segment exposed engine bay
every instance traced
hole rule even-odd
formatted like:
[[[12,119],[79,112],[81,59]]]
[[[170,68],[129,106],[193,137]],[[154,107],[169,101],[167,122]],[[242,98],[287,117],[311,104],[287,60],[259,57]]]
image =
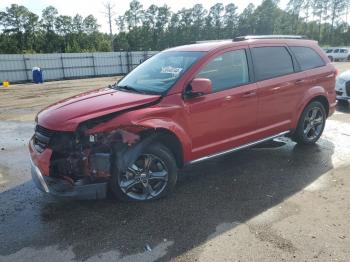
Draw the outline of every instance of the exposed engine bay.
[[[33,140],[33,144],[38,152],[43,152],[48,146],[52,151],[49,172],[49,177],[53,179],[60,179],[72,185],[84,185],[94,183],[105,182],[112,176],[113,172],[121,172],[126,171],[127,167],[136,160],[142,150],[152,139],[150,132],[142,127],[129,127],[119,128],[114,131],[90,135],[85,132],[89,129],[83,125],[78,128],[76,132],[60,132],[49,130],[37,124],[35,130],[35,134]]]

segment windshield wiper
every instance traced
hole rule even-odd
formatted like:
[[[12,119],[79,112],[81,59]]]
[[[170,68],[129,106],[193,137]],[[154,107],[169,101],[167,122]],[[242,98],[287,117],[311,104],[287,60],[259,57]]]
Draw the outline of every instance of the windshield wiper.
[[[119,89],[124,90],[130,91],[138,93],[145,93],[144,91],[140,90],[128,85],[116,85],[115,87]]]

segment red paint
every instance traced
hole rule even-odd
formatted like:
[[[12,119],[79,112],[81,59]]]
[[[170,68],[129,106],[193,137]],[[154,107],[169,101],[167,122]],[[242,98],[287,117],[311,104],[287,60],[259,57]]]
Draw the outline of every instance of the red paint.
[[[69,98],[56,103],[41,111],[38,115],[38,121],[42,127],[50,129],[64,131],[74,131],[80,123],[87,120],[133,107],[156,101],[161,96],[155,95],[146,95],[123,92],[108,88],[91,91]]]
[[[41,153],[37,152],[34,148],[32,140],[31,140],[29,144],[29,149],[32,161],[39,169],[44,176],[49,176],[49,169],[52,152],[52,150],[48,148],[43,152]]]
[[[192,80],[191,84],[192,88],[192,92],[202,95],[206,94],[210,94],[212,91],[212,83],[210,79],[200,78],[196,78]]]
[[[334,90],[336,70],[325,55],[313,40],[251,40],[234,43],[230,41],[184,46],[171,49],[177,51],[207,51],[205,55],[185,73],[159,102],[154,105],[132,111],[133,107],[158,100],[161,96],[136,94],[108,89],[98,90],[76,96],[57,103],[40,112],[38,116],[38,124],[50,129],[60,131],[74,131],[81,122],[111,113],[127,109],[131,109],[106,122],[99,124],[88,130],[89,134],[112,131],[125,126],[136,126],[140,128],[165,129],[176,135],[182,146],[184,162],[188,162],[204,156],[222,151],[284,131],[295,129],[300,115],[304,108],[314,97],[321,96],[327,98],[329,105],[329,114],[334,113],[335,103],[335,94]],[[227,51],[231,50],[268,45],[298,45],[312,47],[327,62],[326,66],[241,86],[189,99],[184,99],[183,92],[186,87],[195,77],[197,72],[212,58]],[[43,154],[36,153],[31,149],[32,157],[40,167],[44,173],[48,172],[47,162],[51,153],[48,148]]]

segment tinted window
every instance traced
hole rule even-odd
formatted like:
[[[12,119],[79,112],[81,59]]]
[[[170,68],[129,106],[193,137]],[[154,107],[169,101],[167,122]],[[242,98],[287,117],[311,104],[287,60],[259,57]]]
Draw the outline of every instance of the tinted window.
[[[326,53],[332,53],[333,50],[331,49],[329,50],[327,50]]]
[[[228,52],[216,57],[207,64],[204,67],[198,74],[197,77],[206,78],[210,79],[212,82],[213,92],[215,92],[244,84],[249,82],[249,78],[247,61],[246,54],[245,50],[236,50]]]
[[[347,53],[349,51],[345,49],[341,49],[340,52],[341,53]]]
[[[335,49],[334,52],[335,53],[339,53],[339,49]]]
[[[289,74],[294,72],[292,59],[289,53],[285,47],[260,47],[256,48],[252,48],[252,52],[255,71],[257,80],[262,80],[284,75]]]
[[[323,66],[325,65],[325,63],[322,59],[313,49],[306,47],[290,47],[292,51],[295,55],[300,65],[302,70],[305,70]]]

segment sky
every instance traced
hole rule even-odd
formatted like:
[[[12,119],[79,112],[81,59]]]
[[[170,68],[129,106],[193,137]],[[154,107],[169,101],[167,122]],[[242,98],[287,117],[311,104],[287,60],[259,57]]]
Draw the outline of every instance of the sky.
[[[0,11],[4,11],[4,9],[12,4],[17,4],[26,6],[30,11],[39,15],[44,8],[51,5],[58,9],[59,14],[73,16],[78,13],[84,17],[90,14],[94,15],[97,18],[98,22],[101,26],[100,30],[106,32],[108,31],[107,20],[103,14],[105,10],[103,6],[104,0],[27,0],[0,0]],[[155,4],[159,6],[166,4],[170,7],[172,11],[177,11],[184,7],[188,8],[200,2],[207,10],[216,3],[220,2],[225,5],[233,2],[238,8],[239,14],[250,2],[257,6],[260,4],[262,0],[248,1],[250,0],[172,0],[162,1],[160,0],[139,0],[146,10],[151,4]],[[128,9],[129,4],[129,0],[110,0],[112,4],[116,4],[114,9],[116,16],[121,15]],[[288,0],[280,0],[280,5],[283,9],[288,1]],[[114,24],[114,32],[116,31],[116,27]]]

